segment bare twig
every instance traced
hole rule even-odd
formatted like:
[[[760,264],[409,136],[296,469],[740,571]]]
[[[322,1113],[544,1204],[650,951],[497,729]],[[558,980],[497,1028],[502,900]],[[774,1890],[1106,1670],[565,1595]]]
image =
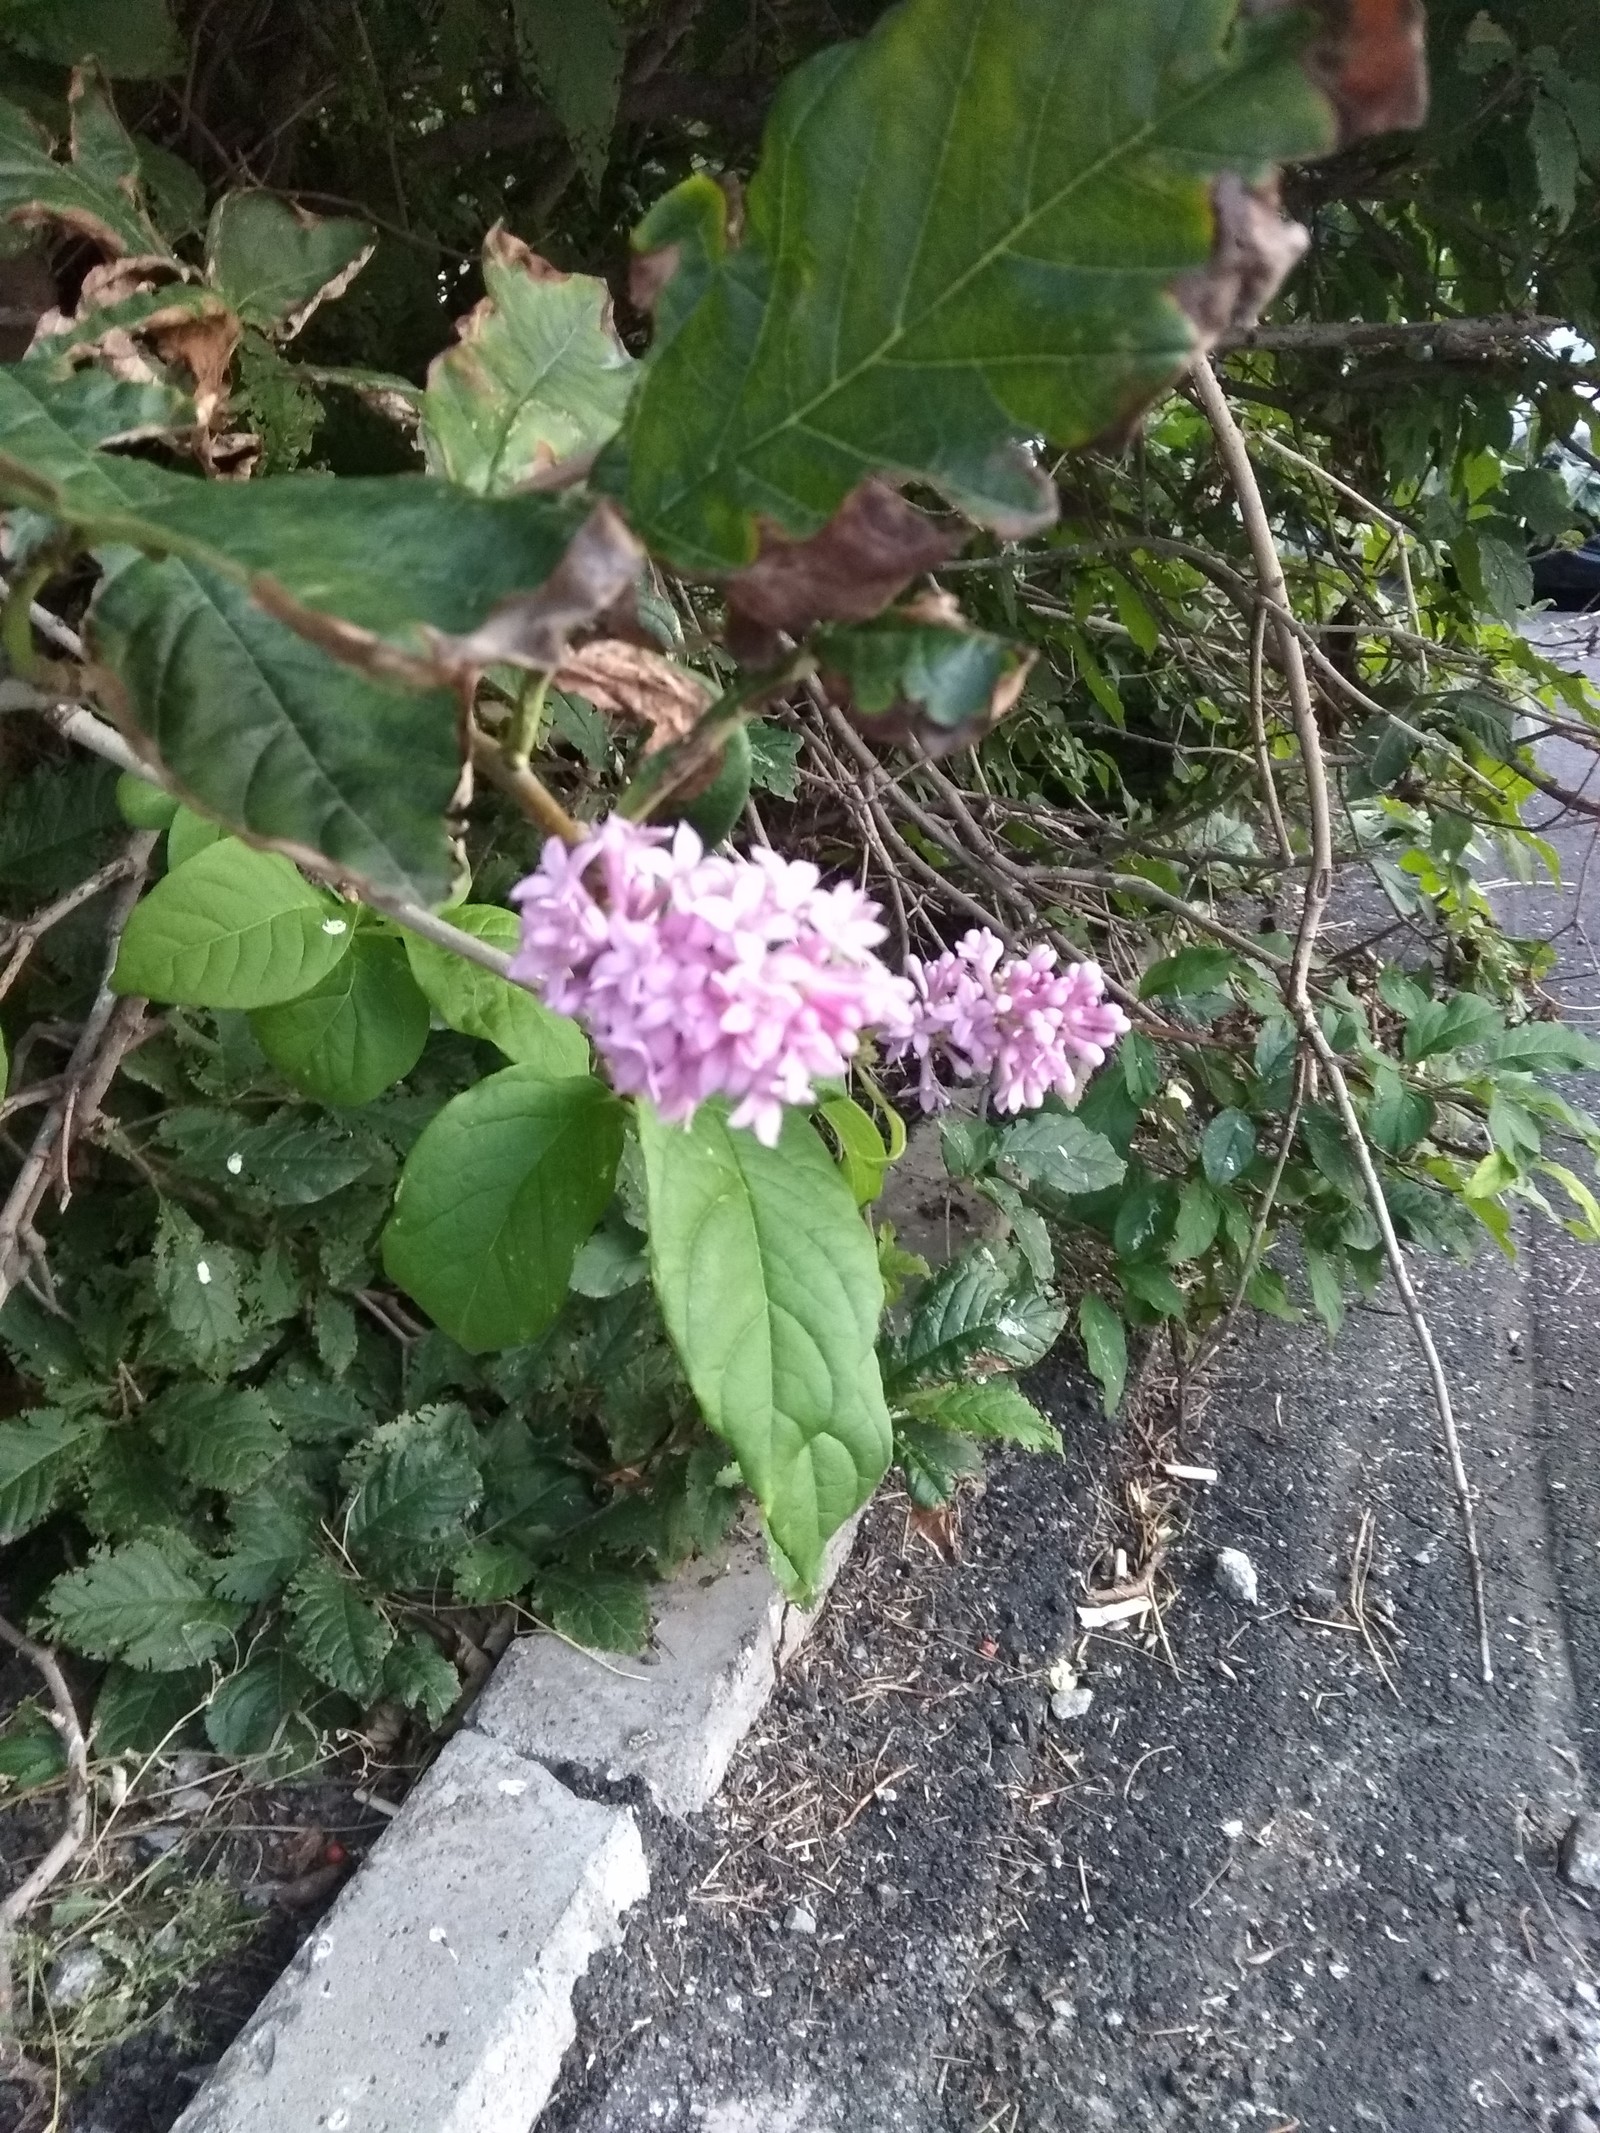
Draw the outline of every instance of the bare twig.
[[[1481,317],[1419,322],[1304,321],[1223,335],[1220,348],[1294,353],[1341,352],[1355,353],[1408,349],[1431,351],[1447,358],[1480,356],[1543,339],[1563,326],[1564,322],[1551,317],[1498,314]]]
[[[1444,1436],[1468,1562],[1482,1679],[1492,1683],[1493,1673],[1482,1562],[1473,1501],[1447,1381],[1430,1328],[1420,1305],[1342,1066],[1320,1026],[1309,991],[1308,974],[1316,936],[1331,891],[1333,867],[1331,809],[1321,742],[1298,636],[1279,625],[1278,640],[1307,786],[1311,849],[1299,932],[1285,992],[1304,1040],[1327,1076],[1383,1242],[1387,1263],[1426,1368]],[[1235,492],[1264,594],[1275,607],[1288,606],[1281,561],[1246,443],[1210,363],[1201,361],[1191,373]]]
[[[6,960],[0,971],[0,998],[6,994],[21,973],[38,942],[46,933],[127,873],[130,862],[125,855],[108,863],[56,899],[10,929],[5,938]]]
[[[42,1894],[52,1885],[83,1844],[88,1829],[89,1799],[86,1741],[71,1693],[54,1652],[26,1636],[0,1615],[0,1638],[35,1668],[49,1689],[56,1728],[60,1734],[66,1758],[67,1811],[62,1829],[47,1853],[0,1905],[0,2023],[9,2027],[12,2010],[11,1944],[17,1927]]]

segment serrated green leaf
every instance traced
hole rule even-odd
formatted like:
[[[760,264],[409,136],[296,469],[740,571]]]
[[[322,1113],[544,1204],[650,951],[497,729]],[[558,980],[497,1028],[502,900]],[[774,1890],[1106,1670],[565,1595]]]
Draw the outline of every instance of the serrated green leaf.
[[[914,0],[883,15],[865,39],[821,53],[786,81],[768,125],[736,249],[711,181],[693,178],[654,210],[635,242],[679,244],[682,290],[658,311],[656,347],[625,431],[630,519],[677,566],[718,572],[752,560],[759,518],[794,536],[815,534],[859,480],[877,470],[931,484],[978,522],[1013,534],[1054,518],[1054,493],[1018,447],[1030,436],[1072,446],[1122,423],[1191,360],[1199,335],[1173,294],[1181,276],[1203,273],[1217,237],[1210,182],[1231,169],[1252,183],[1272,158],[1322,152],[1336,137],[1332,110],[1308,79],[1282,23],[1234,32],[1231,0],[1207,0],[1174,13],[1165,0],[1086,0],[1069,10],[1031,0]]]
[[[207,1371],[227,1362],[242,1339],[238,1259],[231,1249],[208,1240],[190,1216],[170,1203],[163,1203],[153,1245],[154,1287],[175,1333],[196,1362]]]
[[[174,1463],[195,1484],[230,1495],[240,1495],[282,1458],[288,1446],[264,1395],[260,1391],[181,1383],[166,1391],[147,1411],[147,1418],[163,1437]]]
[[[939,1127],[941,1154],[947,1174],[956,1179],[975,1178],[994,1161],[1000,1146],[1000,1130],[979,1119],[956,1117],[942,1120]]]
[[[458,326],[458,343],[432,362],[423,403],[423,439],[430,469],[482,494],[507,494],[542,468],[597,449],[616,433],[639,367],[623,346],[613,326],[607,284],[591,276],[561,274],[498,224],[483,247],[484,299]]]
[[[804,744],[803,736],[764,720],[752,720],[746,728],[751,750],[751,784],[784,800],[793,800],[798,790],[798,759]]]
[[[461,1683],[455,1669],[432,1641],[420,1632],[412,1631],[393,1647],[385,1660],[383,1683],[385,1692],[409,1708],[418,1710],[429,1726],[440,1726],[461,1694]]]
[[[66,1481],[77,1473],[104,1433],[105,1423],[99,1415],[88,1411],[75,1413],[46,1408],[0,1420],[0,1545],[8,1545],[36,1525],[54,1509]]]
[[[324,1290],[317,1293],[312,1303],[312,1331],[319,1359],[335,1378],[342,1377],[356,1358],[358,1346],[358,1328],[353,1306],[343,1297]]]
[[[588,1073],[589,1044],[576,1023],[552,1013],[532,992],[447,949],[408,933],[404,942],[414,978],[439,1018],[460,1033],[494,1044],[511,1062],[535,1067],[551,1079]],[[496,947],[514,952],[520,937],[520,924],[512,911],[493,905],[457,905],[448,912],[450,924]]]
[[[365,1597],[360,1588],[324,1557],[304,1567],[291,1586],[287,1602],[288,1638],[294,1652],[318,1678],[365,1705],[377,1696],[382,1685],[384,1661],[396,1638],[392,1624]]]
[[[135,186],[121,184],[138,168],[132,144],[115,117],[103,82],[95,69],[87,69],[73,88],[72,161],[61,163],[51,155],[47,138],[27,114],[12,104],[0,101],[0,222],[50,219],[86,237],[109,254],[170,257],[167,247],[139,207]],[[119,172],[104,145],[120,134],[128,149],[127,169]],[[58,21],[61,0],[42,1],[37,14],[41,21]]]
[[[1255,1154],[1256,1134],[1254,1123],[1245,1113],[1230,1107],[1219,1112],[1208,1124],[1201,1138],[1200,1151],[1206,1178],[1213,1186],[1221,1188],[1230,1184],[1247,1169]]]
[[[204,1007],[251,1009],[293,999],[319,982],[350,951],[355,914],[306,882],[287,860],[230,838],[208,846],[156,885],[135,908],[123,936],[112,981],[116,991]]]
[[[588,1650],[631,1652],[641,1650],[648,1638],[650,1626],[649,1588],[644,1579],[621,1572],[597,1570],[569,1571],[553,1569],[541,1573],[534,1592],[533,1607],[557,1633]]]
[[[1107,1138],[1093,1131],[1072,1113],[1041,1109],[1002,1129],[997,1155],[1026,1180],[1067,1196],[1096,1193],[1121,1182],[1128,1166]]]
[[[285,1108],[258,1125],[247,1124],[242,1114],[198,1107],[170,1112],[156,1127],[158,1141],[185,1172],[251,1202],[272,1207],[296,1208],[317,1204],[355,1181],[383,1171],[388,1157],[369,1139],[356,1137],[345,1122]]]
[[[213,1584],[221,1597],[256,1606],[278,1594],[311,1553],[315,1543],[316,1505],[309,1492],[273,1477],[240,1496],[229,1506],[227,1550],[216,1562]]]
[[[123,1428],[108,1432],[86,1474],[87,1486],[82,1515],[87,1526],[99,1537],[116,1540],[161,1530],[182,1513],[191,1493],[144,1432]]]
[[[281,1004],[256,1010],[250,1025],[269,1061],[302,1093],[330,1106],[357,1108],[370,1102],[411,1071],[422,1054],[429,1031],[428,1004],[412,976],[405,949],[396,938],[362,928],[347,953],[314,986]]]
[[[507,1414],[488,1432],[483,1443],[481,1466],[485,1490],[484,1525],[488,1533],[511,1532],[521,1539],[545,1538],[565,1533],[593,1513],[593,1498],[579,1475],[541,1449],[528,1426],[518,1415]]]
[[[4,1787],[8,1804],[61,1776],[66,1767],[65,1743],[36,1704],[28,1700],[11,1713],[0,1730],[0,1782]]]
[[[984,1244],[972,1246],[936,1273],[917,1296],[908,1327],[890,1349],[885,1373],[892,1396],[903,1400],[906,1389],[926,1381],[951,1380],[967,1370],[1024,1369],[1041,1360],[1057,1339],[1065,1320],[1065,1309],[1048,1292],[1038,1289],[1007,1256]]]
[[[1222,1204],[1209,1184],[1201,1179],[1189,1179],[1181,1189],[1173,1236],[1168,1245],[1166,1256],[1172,1264],[1184,1264],[1200,1256],[1209,1249],[1215,1239],[1222,1220]]]
[[[919,1509],[936,1510],[952,1498],[961,1480],[982,1472],[982,1457],[969,1437],[925,1421],[902,1418],[895,1423],[894,1449],[911,1500]]]
[[[1061,1439],[1054,1425],[1024,1396],[1009,1377],[997,1377],[986,1380],[931,1387],[903,1395],[898,1403],[907,1413],[969,1436],[1011,1442],[1031,1451],[1060,1453]]]
[[[627,47],[627,23],[611,0],[513,0],[512,11],[519,55],[544,92],[563,129],[592,195],[598,195],[609,157]]]
[[[525,1589],[535,1575],[534,1557],[513,1543],[500,1540],[480,1540],[470,1543],[456,1559],[451,1572],[457,1597],[466,1604],[491,1604],[510,1599]]]
[[[237,188],[224,192],[212,212],[206,234],[206,275],[244,323],[291,338],[325,296],[341,293],[372,251],[376,233],[369,225],[352,219],[320,219],[268,192]]]
[[[115,1662],[107,1670],[94,1703],[93,1745],[97,1755],[110,1756],[127,1753],[146,1755],[184,1739],[212,1693],[213,1677],[210,1667],[193,1667],[170,1672],[142,1672]]]
[[[289,1651],[275,1644],[218,1686],[204,1715],[207,1735],[214,1750],[230,1759],[252,1764],[259,1778],[277,1783],[310,1772],[321,1759],[322,1741],[307,1708],[330,1700],[316,1677]]]
[[[354,878],[386,892],[432,903],[444,895],[449,848],[442,818],[459,775],[453,700],[445,690],[403,690],[354,671],[255,605],[248,589],[195,559],[132,560],[101,585],[87,624],[97,653],[119,676],[128,717],[147,737],[167,771],[200,806],[253,837],[323,854]],[[187,813],[169,835],[169,865],[176,866],[222,833]],[[405,776],[390,775],[388,764],[404,760]]]
[[[116,1548],[97,1548],[83,1567],[54,1580],[44,1602],[54,1634],[74,1648],[95,1658],[119,1658],[133,1668],[167,1671],[196,1664],[225,1650],[244,1618],[243,1610],[215,1596],[201,1575],[203,1561],[193,1549],[167,1535],[160,1541],[144,1536]]]
[[[1100,1386],[1105,1412],[1113,1415],[1120,1402],[1127,1377],[1128,1359],[1126,1332],[1121,1316],[1098,1295],[1088,1291],[1080,1300],[1078,1322],[1089,1366]]]
[[[1328,1333],[1330,1341],[1336,1339],[1343,1325],[1345,1311],[1339,1261],[1335,1255],[1308,1244],[1305,1248],[1305,1261],[1312,1302]]]
[[[356,1560],[378,1571],[401,1571],[430,1560],[447,1542],[453,1554],[464,1537],[464,1522],[483,1492],[480,1472],[448,1408],[393,1423],[379,1433],[343,1523],[345,1543]]]
[[[611,1194],[623,1137],[623,1107],[600,1083],[584,1075],[552,1080],[531,1066],[513,1066],[485,1079],[447,1105],[425,1131],[406,1163],[383,1241],[385,1271],[471,1354],[531,1341],[549,1324],[566,1293],[577,1250],[597,1222]]]
[[[873,1242],[841,1177],[806,1118],[789,1111],[777,1148],[766,1149],[750,1134],[730,1127],[720,1107],[704,1106],[688,1129],[666,1126],[642,1103],[637,1114],[648,1187],[650,1252],[655,1286],[669,1333],[709,1426],[732,1448],[770,1531],[804,1586],[816,1579],[828,1538],[871,1494],[889,1463],[890,1429],[873,1346],[883,1294]]]
[[[1376,1066],[1373,1072],[1374,1095],[1364,1123],[1369,1137],[1378,1148],[1391,1155],[1404,1155],[1431,1130],[1434,1114],[1433,1103],[1419,1091],[1407,1087],[1394,1067],[1385,1062]]]
[[[912,610],[898,609],[864,623],[826,627],[813,632],[810,642],[832,694],[847,704],[870,735],[877,724],[895,739],[909,731],[935,753],[977,740],[1015,697],[1029,655],[1005,639],[959,623],[927,620]]]

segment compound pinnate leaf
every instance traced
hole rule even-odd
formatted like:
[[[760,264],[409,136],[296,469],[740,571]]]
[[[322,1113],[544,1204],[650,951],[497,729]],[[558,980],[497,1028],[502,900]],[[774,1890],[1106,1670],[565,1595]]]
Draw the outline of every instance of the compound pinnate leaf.
[[[216,1008],[252,1009],[293,999],[320,981],[351,949],[354,918],[330,897],[310,886],[286,859],[228,838],[203,849],[155,886],[133,911],[123,936],[112,981],[116,990],[166,1002]]]
[[[658,343],[625,432],[628,498],[635,527],[679,565],[726,572],[754,559],[763,520],[789,536],[815,534],[860,481],[876,472],[928,482],[978,522],[1013,534],[1051,521],[1055,494],[1021,447],[1030,436],[1076,445],[1125,422],[1219,331],[1266,300],[1301,241],[1255,190],[1276,160],[1325,152],[1340,138],[1337,112],[1303,65],[1304,19],[1236,23],[1236,0],[1200,0],[1175,12],[1168,0],[906,0],[859,42],[823,52],[787,80],[771,116],[737,247],[699,180],[691,200],[670,195],[639,235],[643,245],[674,244],[687,289],[658,314]]]
[[[103,1434],[105,1424],[98,1415],[41,1409],[0,1421],[0,1545],[8,1545],[39,1522],[54,1508],[63,1484],[83,1462]]]
[[[359,932],[350,950],[313,988],[284,1003],[257,1011],[250,1020],[254,1035],[273,1065],[304,1094],[331,1106],[358,1107],[371,1101],[410,1071],[423,1052],[429,1029],[428,1005],[412,977],[401,942],[370,929]]]
[[[82,1568],[54,1580],[45,1603],[54,1633],[80,1651],[95,1657],[119,1658],[133,1668],[168,1670],[194,1665],[223,1651],[244,1619],[244,1609],[217,1598],[202,1577],[204,1561],[190,1545],[173,1535],[138,1538],[119,1548],[97,1549]]]
[[[296,1654],[318,1678],[363,1703],[371,1702],[381,1688],[385,1659],[396,1638],[391,1623],[330,1560],[320,1558],[303,1568],[290,1590],[287,1605],[290,1641]]]
[[[136,181],[137,152],[116,118],[99,70],[84,68],[74,75],[71,97],[72,119],[71,161],[61,162],[53,156],[47,136],[23,110],[0,101],[0,221],[25,224],[62,224],[113,255],[172,256],[139,204]]]
[[[452,1029],[495,1045],[510,1061],[534,1067],[551,1079],[587,1073],[589,1065],[588,1042],[575,1022],[552,1013],[530,991],[451,951],[408,933],[404,941],[413,976],[436,1013]],[[521,935],[516,914],[498,905],[459,905],[447,911],[450,924],[498,948],[513,952]]]
[[[448,843],[442,820],[460,773],[453,701],[446,691],[401,689],[353,671],[258,607],[245,588],[202,564],[175,559],[134,561],[102,584],[88,624],[97,653],[120,682],[124,720],[145,734],[168,772],[196,803],[258,840],[322,854],[353,878],[423,902],[437,901],[447,887]],[[210,822],[181,814],[168,843],[173,864],[221,833]],[[392,774],[396,759],[405,762],[405,776]]]
[[[372,253],[375,232],[359,220],[317,218],[269,193],[242,189],[226,192],[213,209],[206,235],[206,276],[243,321],[264,330],[292,338],[323,299],[341,294]]]
[[[599,1082],[585,1075],[551,1079],[534,1067],[514,1066],[487,1078],[451,1101],[428,1126],[407,1161],[383,1241],[385,1270],[470,1354],[532,1341],[549,1324],[566,1294],[575,1256],[609,1201],[622,1146],[624,1108]]]
[[[540,471],[574,455],[597,451],[619,427],[639,368],[615,334],[607,285],[594,277],[562,273],[498,224],[486,237],[482,258],[487,295],[458,325],[458,343],[431,364],[423,407],[423,439],[431,469],[481,494],[506,494]]]
[[[732,1448],[775,1542],[804,1587],[816,1580],[829,1536],[870,1496],[890,1461],[890,1428],[873,1348],[883,1291],[874,1246],[847,1186],[804,1115],[788,1113],[778,1148],[766,1149],[751,1134],[731,1129],[719,1107],[703,1106],[689,1129],[667,1126],[641,1103],[638,1126],[647,1175],[651,1268],[666,1324],[706,1420]]]

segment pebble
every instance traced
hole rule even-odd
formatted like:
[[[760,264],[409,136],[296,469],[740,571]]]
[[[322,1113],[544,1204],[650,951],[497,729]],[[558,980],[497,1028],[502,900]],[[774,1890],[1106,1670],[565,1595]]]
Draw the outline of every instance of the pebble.
[[[1448,1982],[1450,1975],[1448,1968],[1440,1964],[1428,1964],[1422,1973],[1425,1982],[1433,1986],[1438,1986]]]
[[[1051,1715],[1059,1723],[1066,1723],[1083,1718],[1092,1706],[1094,1692],[1086,1686],[1079,1685],[1051,1696],[1049,1707]]]
[[[103,1955],[91,1945],[69,1950],[52,1968],[46,1982],[47,1997],[52,2007],[62,2009],[77,2007],[92,1997],[104,1980],[107,1966]]]
[[[1019,2006],[1012,2011],[1010,2018],[1012,2026],[1023,2035],[1031,2038],[1038,2035],[1044,2026],[1040,2017],[1027,2008]]]
[[[1587,1810],[1573,1817],[1563,1836],[1558,1857],[1559,1872],[1568,1885],[1594,1892],[1600,1892],[1600,1815]]]
[[[1339,1595],[1332,1586],[1324,1582],[1312,1580],[1303,1585],[1298,1596],[1303,1606],[1322,1616],[1331,1616],[1340,1605]]]
[[[1226,1548],[1219,1552],[1213,1566],[1214,1581],[1218,1589],[1237,1604],[1252,1607],[1257,1605],[1259,1597],[1257,1571],[1250,1557],[1238,1548]]]
[[[814,1936],[817,1931],[817,1921],[813,1912],[805,1905],[795,1904],[788,1912],[784,1922],[785,1930],[793,1934],[805,1936]]]

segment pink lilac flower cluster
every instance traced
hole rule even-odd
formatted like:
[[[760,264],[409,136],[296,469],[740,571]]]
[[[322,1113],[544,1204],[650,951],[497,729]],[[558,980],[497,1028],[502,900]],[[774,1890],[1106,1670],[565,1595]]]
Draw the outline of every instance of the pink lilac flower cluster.
[[[949,1102],[934,1072],[944,1062],[963,1080],[989,1076],[995,1109],[1009,1113],[1038,1107],[1052,1090],[1070,1101],[1130,1024],[1122,1009],[1104,998],[1104,977],[1096,963],[1080,962],[1059,970],[1055,950],[1037,946],[1025,957],[1002,963],[1003,943],[986,929],[973,929],[951,950],[928,962],[912,959],[910,970],[919,997],[913,1034],[890,1044],[892,1053],[912,1052],[921,1062],[920,1097],[926,1111]]]
[[[551,839],[536,870],[512,892],[522,911],[522,941],[510,974],[586,1027],[620,1093],[649,1097],[664,1119],[686,1123],[711,1095],[737,1100],[730,1120],[772,1147],[780,1135],[784,1106],[812,1103],[817,1079],[841,1078],[868,1027],[903,1042],[913,1035],[913,987],[889,971],[875,952],[886,934],[873,901],[850,884],[824,888],[816,867],[758,848],[748,859],[707,854],[693,828],[647,829],[613,814],[576,848]]]

